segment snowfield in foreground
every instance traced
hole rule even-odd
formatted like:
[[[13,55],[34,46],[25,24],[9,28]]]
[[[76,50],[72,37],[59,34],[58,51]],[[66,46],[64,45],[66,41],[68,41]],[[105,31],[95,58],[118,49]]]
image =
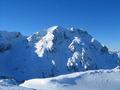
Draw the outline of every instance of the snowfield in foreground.
[[[7,79],[3,78],[5,79],[0,79],[0,90],[34,90],[36,89],[32,89],[19,86],[15,80],[10,78]]]
[[[22,87],[16,86],[0,86],[0,90],[36,90],[34,89],[30,89]]]
[[[39,90],[120,90],[120,70],[117,68],[110,70],[94,70],[83,72],[78,72],[70,74],[58,76],[58,77],[49,78],[41,79],[34,79],[26,81],[22,84],[20,86],[28,87],[29,88],[33,88]]]

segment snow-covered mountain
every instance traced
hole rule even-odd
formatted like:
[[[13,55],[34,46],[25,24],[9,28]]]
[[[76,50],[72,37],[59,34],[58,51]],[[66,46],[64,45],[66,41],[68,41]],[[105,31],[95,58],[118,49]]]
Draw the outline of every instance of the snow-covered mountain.
[[[94,38],[85,31],[75,28],[71,27],[73,28],[66,29],[58,26],[55,26],[48,28],[45,35],[41,34],[43,32],[38,32],[28,37],[21,35],[21,33],[17,32],[11,32],[1,31],[0,34],[0,76],[3,77],[10,77],[14,78],[18,81],[23,81],[29,79],[35,78],[50,77],[73,72],[82,71],[92,70],[103,69],[110,69],[114,68],[119,65],[119,60],[120,60],[117,54],[113,52],[110,52],[106,46],[102,45]]]

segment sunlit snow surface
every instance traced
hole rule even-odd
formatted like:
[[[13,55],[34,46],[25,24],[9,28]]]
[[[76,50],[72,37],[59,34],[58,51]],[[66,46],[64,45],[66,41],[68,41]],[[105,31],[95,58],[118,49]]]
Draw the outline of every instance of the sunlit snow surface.
[[[10,78],[7,79],[3,78],[5,79],[0,79],[0,90],[33,90],[35,89],[26,88],[18,85],[14,79],[10,79]]]
[[[34,88],[38,90],[120,90],[120,73],[119,69],[114,69],[112,70],[95,70],[83,72],[78,72],[71,74],[66,75],[62,75],[57,77],[42,79],[34,79],[26,81],[24,81],[26,82],[20,85],[22,86],[32,88]]]
[[[112,52],[105,46],[103,45],[99,42],[93,37],[85,31],[78,29],[74,28],[70,28],[68,29],[56,26],[52,27],[47,29],[45,34],[41,34],[44,32],[37,32],[32,35],[28,37],[27,36],[23,36],[20,32],[14,32],[0,31],[0,79],[2,82],[0,81],[0,90],[25,90],[28,88],[24,88],[17,85],[12,84],[9,85],[10,81],[11,82],[10,78],[14,79],[17,83],[24,83],[21,86],[43,90],[120,90],[119,86],[120,80],[119,81],[120,75],[119,69],[110,70],[120,65],[120,53]],[[4,81],[3,79],[8,79],[8,81]],[[45,78],[47,79],[40,79],[41,78]],[[52,78],[48,78],[49,77],[54,77]],[[39,78],[39,79],[35,79],[35,78]],[[107,70],[104,69],[109,69]],[[72,74],[69,73],[74,73]],[[67,75],[64,74],[69,74]],[[54,76],[59,76],[57,77]]]
[[[34,90],[36,89],[31,89],[22,87],[16,86],[0,86],[0,90]]]
[[[98,42],[98,41],[85,31],[75,28],[68,28],[70,29],[60,27],[58,26],[54,26],[47,29],[45,34],[42,34],[42,32],[37,32],[32,35],[27,37],[18,32],[14,32],[0,31],[0,76],[3,76],[15,78],[18,81],[22,81],[37,78],[51,77],[80,71],[94,70],[105,69],[112,69],[116,67],[119,64],[120,60],[117,54],[112,52],[109,52],[109,49]]]

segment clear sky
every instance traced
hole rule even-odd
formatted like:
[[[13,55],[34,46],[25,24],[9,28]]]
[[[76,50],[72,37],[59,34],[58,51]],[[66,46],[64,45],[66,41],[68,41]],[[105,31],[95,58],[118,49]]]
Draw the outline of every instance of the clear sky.
[[[104,44],[105,44],[112,49],[116,49],[119,48],[120,50],[120,0],[0,0],[0,30],[14,31],[18,31],[26,35],[29,35],[37,31],[39,31],[42,29],[44,29],[54,25],[59,25],[64,27],[68,27],[75,26],[75,27],[82,28],[86,30],[94,37],[99,41]]]

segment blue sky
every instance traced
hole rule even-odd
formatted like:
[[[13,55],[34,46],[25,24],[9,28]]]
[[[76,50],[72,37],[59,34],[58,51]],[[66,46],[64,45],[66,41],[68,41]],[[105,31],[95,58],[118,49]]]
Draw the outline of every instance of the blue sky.
[[[86,30],[94,37],[99,41],[104,44],[105,44],[112,49],[120,49],[120,0],[0,0],[0,30],[14,31],[18,31],[21,32],[26,35],[29,35],[37,31],[39,31],[42,29],[44,29],[54,25],[59,25],[65,27],[69,27],[74,26],[80,28],[82,28]]]

